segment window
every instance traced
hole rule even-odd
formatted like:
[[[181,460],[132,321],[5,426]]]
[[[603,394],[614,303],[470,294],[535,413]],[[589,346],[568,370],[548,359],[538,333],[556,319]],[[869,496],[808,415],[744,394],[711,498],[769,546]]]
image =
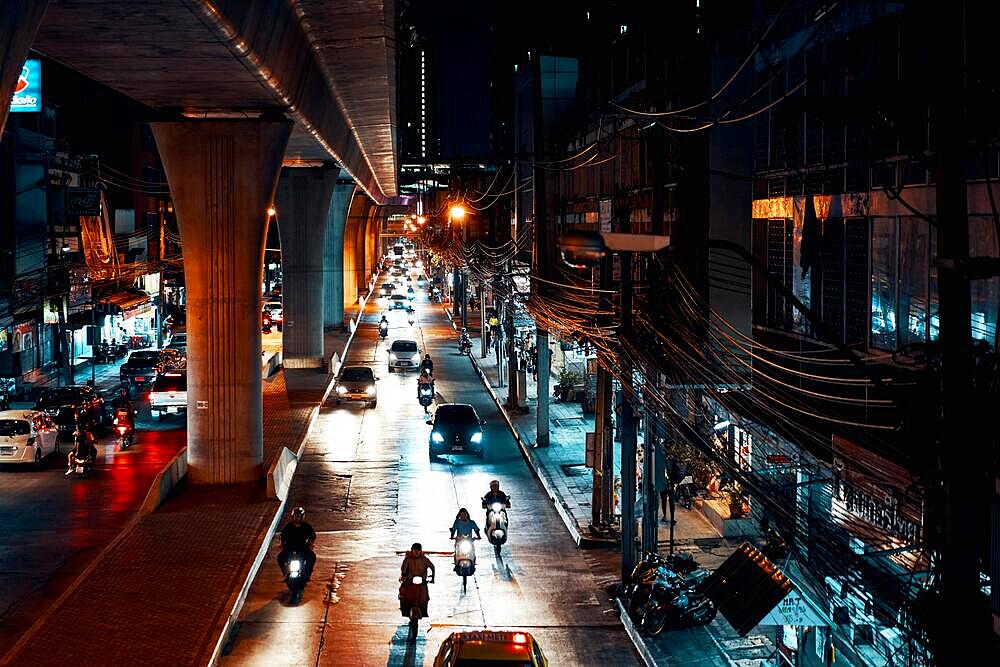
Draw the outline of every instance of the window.
[[[880,349],[895,350],[897,342],[896,301],[897,271],[897,234],[895,218],[873,218],[872,223],[871,246],[871,345]]]

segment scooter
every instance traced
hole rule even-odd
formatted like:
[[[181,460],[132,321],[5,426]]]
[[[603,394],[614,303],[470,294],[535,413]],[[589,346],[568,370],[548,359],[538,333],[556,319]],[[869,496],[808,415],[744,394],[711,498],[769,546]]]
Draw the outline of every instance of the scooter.
[[[114,419],[114,426],[115,430],[118,435],[118,445],[120,450],[125,450],[134,443],[134,425],[130,419],[124,418],[116,415]]]
[[[379,336],[383,341],[387,338],[388,334],[388,324],[382,322],[379,326]]]
[[[638,561],[634,567],[629,580],[629,585],[623,590],[622,600],[630,614],[634,614],[638,609],[642,605],[648,600],[653,584],[656,580],[658,568],[665,563],[657,552],[647,552],[642,559]]]
[[[459,536],[455,538],[454,563],[454,569],[457,575],[462,576],[462,589],[463,595],[467,590],[467,578],[475,574],[475,568],[476,558],[474,544],[474,538],[470,536]]]
[[[458,347],[460,355],[464,355],[467,356],[471,354],[472,344],[470,339],[467,335],[463,334],[463,335],[459,342]]]
[[[285,579],[286,585],[291,594],[291,604],[297,604],[301,601],[304,589],[308,580],[308,574],[306,571],[306,561],[299,552],[292,552],[287,562],[287,575]]]
[[[78,479],[86,479],[92,472],[94,464],[94,460],[89,457],[80,457],[73,455],[71,460],[72,464],[67,474],[74,473]]]
[[[418,386],[418,400],[420,405],[424,407],[425,413],[428,413],[428,407],[433,403],[435,391],[434,390],[433,384],[422,384]]]
[[[484,497],[483,505],[487,510],[486,528],[488,540],[494,547],[495,555],[499,556],[501,552],[501,547],[507,540],[509,533],[509,526],[507,510],[504,504],[498,502],[494,502],[487,507],[486,502]]]
[[[399,591],[400,609],[402,616],[409,618],[410,631],[415,633],[419,618],[427,616],[426,603],[422,607],[419,603],[430,598],[426,586],[434,581],[433,576],[429,577],[414,576],[407,579],[402,577]]]

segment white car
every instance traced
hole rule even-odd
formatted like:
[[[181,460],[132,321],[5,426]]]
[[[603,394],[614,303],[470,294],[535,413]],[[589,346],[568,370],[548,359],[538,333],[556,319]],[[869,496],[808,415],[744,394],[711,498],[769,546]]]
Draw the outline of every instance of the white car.
[[[422,356],[416,342],[412,340],[398,339],[393,342],[389,350],[388,359],[388,370],[390,373],[396,370],[415,370],[419,367],[422,360]]]
[[[33,465],[36,469],[41,468],[43,458],[57,450],[58,428],[44,412],[29,410],[8,410],[0,412],[0,464]]]
[[[281,332],[283,323],[283,311],[282,302],[278,301],[269,301],[264,304],[263,311],[270,317],[272,324],[276,325],[277,329]]]

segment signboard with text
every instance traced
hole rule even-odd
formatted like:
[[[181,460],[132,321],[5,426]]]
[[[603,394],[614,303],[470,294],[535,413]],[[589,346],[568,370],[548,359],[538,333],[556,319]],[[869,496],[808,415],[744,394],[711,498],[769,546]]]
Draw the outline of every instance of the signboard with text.
[[[101,201],[100,190],[97,188],[69,187],[66,193],[66,212],[68,215],[89,216],[99,216],[101,213]]]
[[[41,61],[37,59],[28,59],[23,66],[14,90],[11,101],[10,112],[41,112],[42,102]]]

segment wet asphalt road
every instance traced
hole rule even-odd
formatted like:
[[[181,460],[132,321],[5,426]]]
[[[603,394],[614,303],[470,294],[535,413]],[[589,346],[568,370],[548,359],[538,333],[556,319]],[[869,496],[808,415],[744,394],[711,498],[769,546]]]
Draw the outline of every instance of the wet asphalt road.
[[[43,470],[37,471],[10,466],[0,466],[0,522],[5,536],[0,545],[0,656],[12,646],[41,610],[53,601],[130,520],[148,492],[154,476],[184,446],[186,427],[184,416],[169,416],[158,422],[152,418],[144,394],[133,400],[138,413],[136,445],[120,452],[111,433],[102,436],[98,448],[97,474],[87,479],[64,477],[66,455],[73,445],[63,441],[59,452],[46,458]],[[31,408],[31,403],[14,403],[13,408]]]
[[[456,336],[438,306],[429,306],[422,294],[417,303],[418,323],[411,330],[402,311],[388,314],[392,325],[388,342],[378,341],[375,326],[386,300],[372,304],[350,350],[348,363],[372,365],[378,378],[378,408],[369,410],[356,403],[337,407],[332,400],[323,406],[294,479],[288,506],[302,505],[317,533],[317,567],[300,605],[291,607],[275,559],[278,549],[276,540],[251,590],[224,662],[229,665],[431,665],[443,639],[456,630],[516,628],[529,630],[540,643],[551,665],[632,665],[638,662],[601,586],[602,553],[582,551],[576,547],[522,457],[505,423],[478,379],[468,359],[457,354]],[[426,418],[416,399],[416,374],[386,372],[387,347],[395,338],[412,338],[435,359],[437,402],[468,402],[487,420],[485,460],[459,456],[429,462]],[[477,572],[463,595],[460,578],[452,572],[452,545],[447,532],[459,506],[467,507],[480,525],[484,523],[479,500],[495,477],[512,497],[510,540],[497,558],[486,540],[477,543]],[[398,575],[403,553],[413,541],[421,541],[437,568],[437,582],[430,586],[430,617],[421,621],[419,635],[411,642],[397,603]]]

